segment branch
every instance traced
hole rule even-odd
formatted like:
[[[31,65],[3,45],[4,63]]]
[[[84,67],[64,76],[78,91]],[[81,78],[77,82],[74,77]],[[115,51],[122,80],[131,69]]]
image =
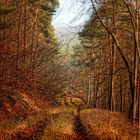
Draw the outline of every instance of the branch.
[[[130,76],[131,73],[131,70],[128,62],[126,57],[125,56],[121,48],[117,38],[115,34],[110,31],[109,29],[102,20],[97,10],[93,1],[94,0],[90,0],[92,4],[94,10],[99,20],[102,25],[106,30],[112,37],[115,42],[117,48],[121,55],[122,59],[123,59],[126,66],[127,70]]]
[[[130,15],[132,27],[133,27],[134,35],[134,40],[136,49],[137,49],[139,61],[140,61],[140,49],[138,43],[137,44],[138,40],[136,38],[137,34],[136,36],[137,32],[136,34],[136,26],[134,20],[133,15],[128,3],[127,4],[126,0],[123,0],[125,5],[127,8]],[[138,13],[137,12],[137,14],[138,14]]]

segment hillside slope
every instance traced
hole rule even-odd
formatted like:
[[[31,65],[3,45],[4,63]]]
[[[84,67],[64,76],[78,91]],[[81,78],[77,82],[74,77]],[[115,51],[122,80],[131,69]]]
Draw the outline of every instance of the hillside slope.
[[[17,117],[19,119],[24,119],[29,115],[35,112],[38,112],[47,107],[48,107],[47,101],[46,103],[43,99],[42,99],[32,95],[32,93],[25,92],[17,90],[7,90],[3,89],[2,91],[1,89],[0,106],[0,122],[1,122],[10,118],[14,118]]]

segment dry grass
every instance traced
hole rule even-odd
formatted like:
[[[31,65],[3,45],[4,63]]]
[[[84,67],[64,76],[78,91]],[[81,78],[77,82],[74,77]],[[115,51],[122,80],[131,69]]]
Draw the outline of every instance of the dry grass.
[[[36,124],[40,121],[43,120],[48,117],[48,116],[47,112],[40,111],[40,112],[33,113],[33,114],[28,116],[25,120],[23,120],[19,118],[8,118],[10,119],[1,123],[0,124],[0,140],[6,140],[10,139],[11,135],[14,135],[16,133],[26,129],[31,125]]]
[[[3,139],[7,140],[10,136],[10,135],[15,133],[19,131],[20,130],[26,129],[28,126],[34,123],[36,123],[46,117],[47,115],[46,111],[44,111],[45,108],[49,108],[49,106],[47,102],[46,102],[42,99],[35,96],[32,96],[32,94],[26,93],[16,90],[14,91],[7,92],[9,91],[4,91],[5,94],[2,94],[1,99],[2,104],[0,112],[0,140]]]
[[[63,113],[65,112],[66,113],[71,113],[76,114],[77,108],[75,107],[67,107],[61,106],[59,107],[52,107],[47,110],[48,114],[52,114],[50,115]]]
[[[2,138],[0,137],[0,140],[6,140],[11,139],[11,136],[25,131],[26,132],[31,126],[35,126],[35,124],[37,124],[42,120],[48,119],[47,124],[44,129],[43,127],[43,132],[39,139],[46,140],[55,140],[56,138],[61,140],[64,139],[68,139],[72,137],[74,133],[73,123],[74,119],[74,116],[76,112],[76,108],[71,108],[73,107],[68,108],[64,107],[57,107],[55,108],[51,108],[46,111],[46,110],[34,113],[33,113],[30,115],[24,120],[13,118],[10,119],[2,123],[0,123],[0,135]],[[33,129],[35,129],[34,127]]]
[[[42,140],[63,140],[67,139],[66,140],[73,137],[74,135],[74,116],[75,112],[76,112],[74,108],[68,108],[65,107],[61,108],[54,108],[51,110],[50,111],[53,115],[50,119],[49,123],[45,129],[44,131],[44,135],[42,136]]]
[[[96,134],[99,139],[104,140],[108,139],[113,140],[135,140],[136,138],[136,130],[127,119],[127,118],[120,113],[114,113],[110,111],[107,111],[95,109],[86,109],[88,110],[83,110],[81,113],[81,119],[83,123],[86,127],[88,131],[91,135],[95,135]]]
[[[31,131],[30,133],[36,132],[37,139],[38,137],[38,127],[41,121],[42,121],[42,125],[40,126],[39,130],[41,130],[41,135],[39,135],[39,139],[44,140],[71,140],[75,138],[76,137],[76,133],[74,128],[75,126],[74,122],[75,120],[75,116],[77,112],[77,109],[73,107],[52,107],[54,108],[50,108],[47,110],[43,110],[39,112],[33,113],[30,115],[24,120],[22,120],[14,118],[0,124],[0,140],[6,140],[10,139],[10,136],[25,131],[28,135],[28,131],[29,129]],[[80,115],[82,123],[84,124],[87,130],[87,133],[91,136],[96,135],[99,139],[100,140],[136,140],[136,134],[137,136],[136,130],[127,119],[127,118],[120,113],[114,113],[110,111],[107,111],[95,109],[86,109],[81,111]],[[31,132],[32,127],[33,129]]]

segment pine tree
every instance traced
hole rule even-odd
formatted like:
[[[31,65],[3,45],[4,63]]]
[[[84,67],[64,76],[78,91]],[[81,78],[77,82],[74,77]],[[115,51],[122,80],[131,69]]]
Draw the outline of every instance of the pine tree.
[[[0,6],[0,16],[9,14],[10,13],[16,10],[16,7],[14,6]],[[12,25],[12,22],[11,21],[1,20],[0,21],[0,29],[4,29]]]

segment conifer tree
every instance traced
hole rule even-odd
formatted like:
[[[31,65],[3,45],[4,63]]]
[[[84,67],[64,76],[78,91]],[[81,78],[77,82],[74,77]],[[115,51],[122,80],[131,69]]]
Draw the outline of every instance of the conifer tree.
[[[14,6],[0,6],[0,17],[8,14],[16,10],[16,7]],[[4,29],[8,27],[12,24],[12,21],[0,20],[0,29]]]

